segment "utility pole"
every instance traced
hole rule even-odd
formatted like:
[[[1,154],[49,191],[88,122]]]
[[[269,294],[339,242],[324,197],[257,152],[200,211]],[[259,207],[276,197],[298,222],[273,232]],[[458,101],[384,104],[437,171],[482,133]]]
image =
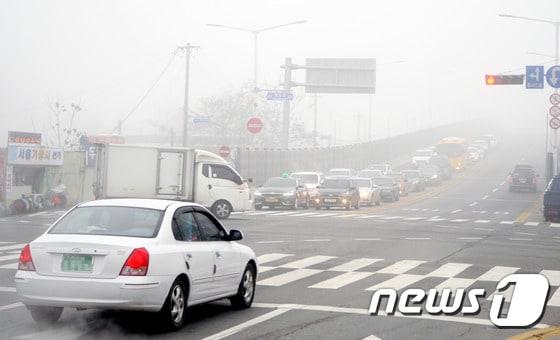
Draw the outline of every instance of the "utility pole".
[[[289,138],[290,116],[290,101],[286,100],[283,103],[283,109],[282,142],[282,148],[289,148]],[[290,91],[291,87],[291,72],[293,68],[292,62],[292,58],[285,58],[285,65],[283,65],[284,69],[284,77],[283,90]]]
[[[372,96],[373,98],[372,93],[369,93],[368,96],[368,141],[372,141],[373,134],[372,131]]]
[[[314,95],[314,101],[313,108],[314,106],[313,115],[313,143],[314,147],[318,147],[318,133],[317,129],[318,109],[318,95],[316,92]]]
[[[191,50],[200,48],[199,46],[195,46],[188,43],[184,46],[180,46],[179,48],[185,51],[186,58],[185,71],[185,88],[184,97],[183,120],[183,134],[182,143],[183,147],[186,147],[188,143],[188,128],[189,118],[188,120],[189,112],[189,76],[190,66]]]

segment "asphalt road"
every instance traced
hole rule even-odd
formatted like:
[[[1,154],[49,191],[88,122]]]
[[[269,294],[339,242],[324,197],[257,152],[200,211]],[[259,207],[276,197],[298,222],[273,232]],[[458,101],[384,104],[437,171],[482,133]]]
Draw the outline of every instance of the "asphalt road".
[[[531,163],[541,168],[540,140],[516,139],[503,141],[483,160],[444,184],[404,198],[399,202],[354,211],[332,210],[264,211],[235,214],[225,224],[242,230],[246,237],[243,242],[251,246],[259,257],[261,268],[254,308],[233,312],[226,301],[190,308],[187,326],[177,333],[163,333],[155,328],[150,314],[65,310],[60,322],[53,328],[42,329],[36,326],[15,295],[13,277],[19,251],[24,244],[43,232],[62,212],[52,211],[32,215],[7,217],[0,221],[0,338],[91,339],[145,338],[149,337],[166,338],[251,339],[256,338],[331,339],[424,339],[428,338],[501,339],[524,331],[516,329],[498,329],[491,324],[488,317],[491,296],[499,279],[510,273],[543,273],[551,284],[547,307],[538,327],[560,324],[560,224],[543,223],[539,206],[541,193],[509,193],[505,178],[515,163]],[[407,288],[485,288],[488,296],[480,300],[482,309],[478,315],[431,316],[426,314],[411,318],[397,314],[392,316],[371,316],[366,313],[373,290],[382,287]]]

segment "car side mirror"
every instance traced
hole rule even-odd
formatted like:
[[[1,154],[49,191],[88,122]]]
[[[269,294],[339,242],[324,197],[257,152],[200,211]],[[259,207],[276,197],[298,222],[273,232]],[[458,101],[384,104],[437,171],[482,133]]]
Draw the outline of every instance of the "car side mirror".
[[[233,229],[232,228],[229,232],[228,239],[230,241],[238,241],[243,239],[243,235],[241,231]]]
[[[253,183],[253,178],[247,178],[247,182],[249,183]]]
[[[303,189],[305,187],[303,185],[299,185],[295,188],[299,189]]]
[[[321,189],[319,188],[322,186],[318,185],[316,187],[317,189]]]

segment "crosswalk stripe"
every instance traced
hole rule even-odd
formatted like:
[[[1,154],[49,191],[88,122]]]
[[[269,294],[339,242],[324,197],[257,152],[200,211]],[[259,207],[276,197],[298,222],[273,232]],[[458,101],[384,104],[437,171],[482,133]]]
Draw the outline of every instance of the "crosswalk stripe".
[[[506,276],[510,274],[512,274],[518,270],[520,269],[516,267],[499,266],[495,266],[480,276],[477,280],[482,281],[486,281],[497,282],[499,281]]]
[[[337,266],[330,269],[328,270],[331,271],[337,271],[346,272],[355,271],[367,266],[368,266],[376,262],[382,261],[382,259],[362,258],[358,258],[360,259],[355,259]]]
[[[560,288],[557,288],[556,290],[549,300],[548,303],[549,306],[560,306]]]
[[[248,212],[247,215],[255,216],[260,215],[264,215],[276,213],[276,211],[258,211],[254,212]]]
[[[448,220],[445,218],[431,218],[427,221],[432,222],[438,222]]]
[[[416,267],[421,264],[425,263],[427,261],[409,260],[401,260],[391,265],[381,269],[376,273],[389,274],[402,274]]]
[[[537,226],[541,223],[539,222],[527,222],[523,225],[528,226]]]
[[[378,215],[372,214],[370,215],[366,215],[358,217],[356,218],[362,219],[377,218],[385,216],[383,215]]]
[[[454,220],[450,220],[450,222],[455,222],[459,223],[466,222],[469,220],[467,219],[452,219]]]
[[[399,219],[403,218],[403,216],[387,216],[380,219],[386,220],[390,220]]]
[[[270,216],[278,216],[293,215],[299,213],[296,211],[292,211],[288,212],[279,212],[268,215]]]
[[[291,262],[280,266],[280,267],[284,268],[301,269],[327,261],[337,257],[331,256],[326,256],[319,255],[315,256],[309,257],[303,259]]]
[[[338,215],[337,213],[320,213],[318,214],[310,217],[326,217]]]
[[[485,224],[485,223],[489,223],[491,221],[489,220],[475,220],[474,223]]]
[[[259,266],[259,274],[262,273],[272,270],[277,268],[278,267],[263,266]]]
[[[560,286],[560,271],[552,270],[543,270],[539,273],[545,276],[548,280],[550,285],[555,286]]]
[[[319,213],[311,213],[307,212],[309,213],[301,213],[293,215],[291,216],[294,217],[310,216],[315,215]]]
[[[511,225],[515,223],[515,221],[500,221],[499,225],[500,224],[507,225]]]
[[[374,273],[364,272],[354,272],[350,271],[352,272],[347,272],[339,275],[330,279],[320,282],[308,287],[311,288],[334,289],[340,288],[353,283],[363,279],[372,275]]]
[[[17,259],[19,259],[20,255],[18,254],[13,254],[15,255],[10,255],[0,256],[0,262],[12,260]]]
[[[342,215],[334,216],[334,218],[348,218],[352,217],[363,216],[359,214],[340,214]]]
[[[425,275],[401,274],[377,284],[366,289],[368,291],[372,291],[377,290],[383,288],[391,288],[397,290],[399,290],[419,281],[426,277]]]
[[[270,254],[265,254],[257,257],[257,260],[259,264],[262,264],[278,260],[286,257],[293,256],[292,254],[272,253]]]
[[[554,228],[560,227],[560,223],[550,223],[550,227],[556,227]]]
[[[262,280],[258,282],[259,285],[272,286],[280,286],[314,275],[323,271],[320,270],[310,269],[298,269],[282,274],[278,275]]]
[[[408,218],[404,218],[405,221],[416,221],[421,220],[426,218],[424,217],[410,217]]]
[[[472,285],[477,280],[475,279],[453,278],[449,278],[435,287],[435,289],[439,292],[440,292],[445,288],[451,289],[453,293],[455,293],[457,289],[461,288],[465,289]]]
[[[0,287],[0,292],[5,292],[14,293],[16,292],[16,288],[14,287]]]
[[[4,246],[0,247],[0,251],[13,250],[17,250],[21,249],[26,245],[24,244],[14,244],[16,245]]]
[[[12,263],[4,265],[0,265],[0,269],[18,269],[18,263],[16,262],[14,263]]]
[[[450,278],[460,273],[466,269],[471,266],[471,264],[459,263],[446,263],[430,273],[426,276],[435,277],[441,277]]]

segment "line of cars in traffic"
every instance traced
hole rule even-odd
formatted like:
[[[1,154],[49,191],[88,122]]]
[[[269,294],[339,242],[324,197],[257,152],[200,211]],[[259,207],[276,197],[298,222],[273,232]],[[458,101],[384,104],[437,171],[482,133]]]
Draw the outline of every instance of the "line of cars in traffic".
[[[288,175],[270,178],[254,192],[256,211],[264,208],[317,209],[343,208],[347,210],[358,209],[362,206],[380,205],[382,201],[389,202],[397,201],[411,192],[417,192],[425,190],[427,186],[433,186],[441,184],[444,180],[452,178],[454,172],[462,171],[467,163],[476,162],[485,157],[490,148],[496,146],[496,138],[492,135],[486,135],[472,141],[467,147],[464,139],[456,137],[447,137],[435,146],[417,150],[413,155],[410,163],[397,170],[387,163],[373,164],[362,170],[356,171],[350,168],[332,168],[325,173],[316,171],[294,172]]]

